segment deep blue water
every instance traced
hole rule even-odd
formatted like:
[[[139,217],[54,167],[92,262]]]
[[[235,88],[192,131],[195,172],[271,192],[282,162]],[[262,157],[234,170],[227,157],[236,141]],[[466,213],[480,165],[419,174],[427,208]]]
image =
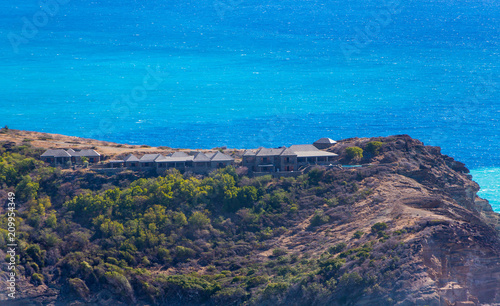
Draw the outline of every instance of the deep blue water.
[[[37,1],[26,1],[20,4],[0,2],[0,124],[13,128],[57,133],[136,144],[163,145],[174,147],[207,148],[218,146],[241,147],[276,146],[311,142],[321,137],[339,139],[348,137],[381,136],[404,133],[420,139],[426,144],[441,146],[444,153],[466,163],[484,189],[483,193],[500,212],[500,190],[497,178],[500,172],[500,5],[498,1],[441,0],[397,1],[240,1],[236,0],[179,2],[153,0],[95,1],[65,0],[46,21]],[[43,19],[35,19],[37,33],[22,32],[25,17],[32,22],[35,15]]]

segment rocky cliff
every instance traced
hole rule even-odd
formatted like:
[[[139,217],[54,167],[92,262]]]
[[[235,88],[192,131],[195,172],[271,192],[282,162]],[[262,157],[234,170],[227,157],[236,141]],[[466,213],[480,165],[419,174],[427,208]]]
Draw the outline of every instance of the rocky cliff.
[[[491,206],[484,200],[477,197],[478,184],[471,180],[468,170],[464,164],[441,154],[439,147],[424,146],[423,143],[405,135],[384,138],[360,139],[350,139],[342,141],[330,150],[341,155],[345,162],[353,162],[345,156],[345,147],[358,146],[366,149],[368,142],[379,141],[384,142],[376,156],[370,156],[358,162],[372,164],[365,168],[353,170],[363,177],[362,184],[366,186],[372,186],[374,193],[367,199],[355,204],[357,216],[364,220],[370,220],[367,225],[377,220],[384,220],[396,229],[412,228],[414,233],[409,235],[404,239],[405,243],[411,245],[410,260],[406,263],[401,265],[399,271],[401,275],[396,279],[393,293],[400,304],[433,304],[438,305],[457,304],[498,303],[500,299],[500,247],[499,232],[500,228],[499,215],[492,212]]]

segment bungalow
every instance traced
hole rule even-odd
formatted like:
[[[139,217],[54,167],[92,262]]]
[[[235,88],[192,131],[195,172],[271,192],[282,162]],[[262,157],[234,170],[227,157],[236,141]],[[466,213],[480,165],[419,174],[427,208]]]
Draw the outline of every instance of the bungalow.
[[[297,163],[299,166],[315,164],[328,164],[334,161],[334,160],[338,155],[334,153],[323,151],[320,150],[313,145],[293,145],[288,148],[297,154]]]
[[[174,168],[183,171],[188,168],[192,167],[193,157],[183,152],[176,152],[167,156],[162,156],[155,160],[156,168],[158,173],[162,173],[166,170]]]
[[[50,149],[46,151],[41,155],[41,159],[45,162],[49,163],[53,166],[61,165],[65,165],[69,162],[71,162],[71,154],[66,151],[62,149]]]
[[[205,173],[209,172],[212,168],[211,167],[211,161],[209,157],[205,154],[203,152],[199,152],[194,155],[193,160],[193,172],[198,173]]]
[[[139,161],[139,166],[140,168],[145,170],[148,169],[152,169],[156,168],[155,160],[163,156],[159,154],[146,154],[140,158]]]
[[[89,163],[96,163],[100,161],[100,154],[94,150],[86,150],[76,151],[72,149],[65,150],[61,149],[49,149],[41,155],[41,159],[46,162],[52,165],[65,165],[69,162],[72,164],[82,164],[83,162],[82,157],[86,157]]]
[[[288,148],[284,147],[274,149],[260,148],[256,150],[246,150],[243,156],[242,165],[246,167],[253,172],[284,172],[297,171],[300,166],[304,166],[312,164],[316,164],[329,163],[333,161],[337,154],[319,150],[314,145],[293,145]]]
[[[198,152],[193,156],[187,154],[183,152],[177,152],[158,159],[155,162],[157,166],[157,172],[162,173],[166,170],[173,168],[183,171],[191,171],[195,173],[205,174],[213,170],[231,165],[234,161],[233,158],[220,152],[214,153],[206,153]]]
[[[269,172],[292,171],[297,170],[297,154],[291,150],[285,147],[274,149],[261,148],[256,151],[250,150],[245,151],[243,158],[243,166],[247,167],[250,171],[257,172]]]
[[[123,168],[124,166],[124,161],[122,160],[109,160],[108,163],[108,167],[111,168]]]
[[[131,155],[126,156],[123,161],[125,167],[127,168],[136,169],[134,168],[139,168],[139,159],[135,156],[133,154],[129,154]]]
[[[87,158],[89,163],[96,163],[100,162],[101,158],[101,156],[97,151],[90,149],[84,149],[77,152],[76,152],[80,158],[85,157]]]
[[[223,168],[231,165],[234,163],[234,159],[231,157],[221,152],[218,152],[214,153],[207,153],[206,155],[210,160],[210,168],[213,169]]]

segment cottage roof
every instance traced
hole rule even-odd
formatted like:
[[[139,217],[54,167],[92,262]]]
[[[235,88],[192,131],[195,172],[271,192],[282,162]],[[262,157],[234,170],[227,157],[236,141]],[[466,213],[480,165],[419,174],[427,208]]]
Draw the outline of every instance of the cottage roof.
[[[296,153],[298,158],[299,157],[329,157],[338,156],[337,154],[329,152],[319,150],[313,145],[291,145],[289,149]]]
[[[211,159],[215,154],[216,153],[210,152],[209,153],[205,153],[206,156]]]
[[[66,151],[62,149],[49,149],[42,154],[41,157],[70,157],[71,155]]]
[[[216,152],[210,159],[213,161],[232,161],[235,160],[231,157],[221,152]]]
[[[324,137],[326,138],[321,138],[314,142],[314,144],[332,144],[332,145],[337,143],[337,142],[329,138],[328,138]]]
[[[256,156],[277,156],[281,154],[285,149],[286,148],[270,149],[266,148],[262,148],[257,152]]]
[[[320,151],[316,147],[310,144],[307,144],[303,145],[293,145],[288,148],[296,153],[308,151]]]
[[[193,159],[194,162],[209,162],[210,160],[210,158],[202,152],[197,152],[199,153],[196,153]]]
[[[122,163],[125,161],[123,160],[109,160],[109,163]]]
[[[131,154],[126,157],[124,159],[125,162],[136,162],[140,160],[135,156],[136,155]]]
[[[181,162],[192,161],[194,157],[189,155],[185,154],[185,156],[173,156],[175,155],[167,156],[161,156],[155,160],[155,162],[160,163],[168,163]]]
[[[289,148],[285,148],[281,154],[281,156],[297,156],[297,154]]]
[[[139,161],[142,162],[154,162],[157,158],[161,156],[160,154],[146,154],[140,158]]]
[[[100,154],[94,150],[90,149],[83,149],[85,150],[81,150],[78,152],[74,152],[78,155],[74,155],[77,156],[93,157],[97,157],[101,155]]]
[[[168,156],[164,156],[160,154],[160,156],[155,159],[154,162],[160,162],[165,161],[171,157],[167,155]]]
[[[71,156],[80,156],[77,154],[79,153],[74,150],[70,148],[71,149],[66,150],[70,155]]]
[[[184,157],[188,157],[189,155],[183,152],[177,151],[179,152],[175,152],[172,154],[168,156],[175,158]]]
[[[244,156],[254,156],[256,155],[256,151],[254,150],[246,150],[243,155]]]

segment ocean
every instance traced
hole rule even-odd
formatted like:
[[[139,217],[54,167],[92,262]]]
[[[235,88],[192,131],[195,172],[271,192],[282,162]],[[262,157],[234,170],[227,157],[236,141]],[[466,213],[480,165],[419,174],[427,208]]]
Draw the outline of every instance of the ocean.
[[[480,193],[500,212],[500,46],[500,2],[491,0],[347,1],[289,1],[201,0],[194,2],[124,0],[116,1],[45,0],[41,6],[37,1],[14,3],[0,2],[0,125],[13,128],[94,138],[124,143],[196,148],[209,148],[221,146],[244,148],[310,143],[321,137],[342,138],[407,134],[429,145],[441,146],[442,152],[465,163],[482,189]]]

